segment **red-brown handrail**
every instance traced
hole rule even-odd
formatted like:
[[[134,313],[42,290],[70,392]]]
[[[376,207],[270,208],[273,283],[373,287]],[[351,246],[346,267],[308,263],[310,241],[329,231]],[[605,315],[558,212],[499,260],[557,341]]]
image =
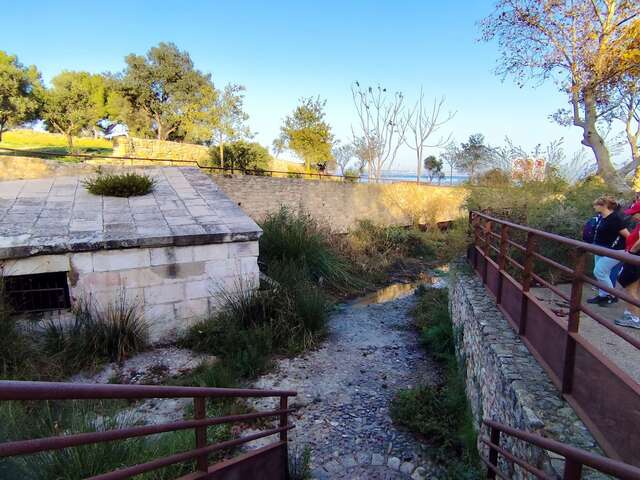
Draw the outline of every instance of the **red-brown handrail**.
[[[581,314],[586,315],[640,352],[640,340],[581,301],[584,283],[595,286],[633,305],[640,307],[640,302],[623,290],[612,288],[588,276],[585,270],[587,254],[605,256],[640,267],[640,256],[601,247],[497,218],[480,212],[470,212],[469,218],[473,240],[469,257],[489,292],[494,295],[498,306],[518,333],[525,344],[545,369],[564,397],[574,408],[607,454],[640,466],[640,447],[632,447],[632,443],[640,444],[640,415],[634,405],[640,404],[640,383],[628,372],[623,370],[580,333]],[[569,266],[540,254],[538,240],[546,240],[574,251],[573,264]],[[569,295],[534,270],[537,261],[561,272],[572,281]],[[537,283],[568,303],[568,312],[555,311],[530,290]],[[520,232],[527,240],[520,244],[513,236],[513,232]],[[521,276],[519,282],[508,271],[512,265]],[[517,250],[521,264],[511,256],[511,249]]]
[[[492,479],[498,476],[502,478],[508,478],[499,468],[498,456],[502,455],[508,462],[516,464],[537,478],[548,479],[552,478],[535,466],[517,457],[511,452],[500,446],[501,433],[545,450],[553,452],[565,458],[563,480],[580,480],[583,466],[587,466],[607,475],[613,475],[623,480],[640,480],[640,468],[577,448],[545,437],[513,428],[491,420],[482,421],[490,430],[490,437],[480,436],[480,442],[489,448],[489,456],[481,455],[481,459],[487,466],[487,478]]]
[[[73,434],[0,443],[0,458],[68,448],[187,429],[193,429],[196,435],[195,449],[99,475],[92,478],[103,480],[122,479],[189,460],[196,460],[196,471],[204,475],[212,467],[208,465],[207,457],[210,453],[250,442],[263,437],[279,434],[279,440],[272,445],[283,447],[286,459],[287,443],[286,432],[295,427],[288,422],[288,414],[294,410],[288,407],[287,397],[295,396],[297,392],[288,390],[235,389],[194,387],[89,384],[42,382],[0,381],[0,401],[71,400],[134,399],[165,398],[194,398],[194,420],[187,420],[103,431]],[[205,400],[217,398],[254,398],[273,397],[279,398],[279,408],[275,410],[211,418],[206,418]],[[208,426],[245,421],[276,416],[279,420],[278,426],[258,433],[207,446],[206,431]]]

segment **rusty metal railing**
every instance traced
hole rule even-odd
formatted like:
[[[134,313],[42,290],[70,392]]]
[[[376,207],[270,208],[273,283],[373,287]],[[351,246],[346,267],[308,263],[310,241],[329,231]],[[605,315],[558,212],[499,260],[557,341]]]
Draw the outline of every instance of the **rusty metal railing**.
[[[223,470],[233,469],[243,478],[251,478],[252,472],[260,469],[260,478],[270,478],[282,480],[287,478],[288,464],[287,432],[295,427],[288,422],[288,416],[293,410],[288,407],[288,397],[297,395],[295,391],[186,387],[95,384],[82,384],[43,382],[0,381],[0,401],[87,400],[172,398],[193,398],[194,419],[109,430],[6,442],[0,444],[0,458],[58,450],[86,445],[189,429],[193,429],[195,433],[195,448],[185,452],[177,452],[169,456],[130,466],[95,476],[90,480],[114,480],[123,479],[195,459],[195,471],[186,477],[190,480],[213,478]],[[206,417],[206,400],[222,398],[253,398],[258,397],[279,397],[279,404],[276,410],[211,418]],[[277,416],[278,426],[261,432],[214,444],[207,444],[207,427]],[[234,447],[271,435],[278,435],[278,440],[266,446],[243,455],[238,458],[210,465],[208,459],[209,454]]]
[[[128,156],[120,156],[93,154],[73,153],[65,154],[53,152],[24,150],[5,147],[0,147],[0,156],[3,151],[24,156],[39,158],[58,158],[73,157],[85,160],[94,160],[101,159],[134,162],[146,161],[156,163],[161,166],[166,165],[172,166],[179,165],[191,165],[214,174],[227,174],[231,175],[238,174],[253,176],[274,176],[304,179],[315,179],[319,180],[328,179],[336,181],[356,183],[362,180],[363,176],[340,175],[318,172],[301,172],[264,169],[249,169],[236,166],[232,163],[226,167],[213,166],[202,164],[196,160],[182,159],[151,158]],[[417,183],[414,181],[377,178],[374,183]],[[426,185],[431,185],[431,182],[421,182]]]
[[[499,478],[504,479],[512,478],[500,468],[500,457],[514,469],[519,468],[525,474],[538,479],[551,480],[555,478],[545,472],[538,466],[532,465],[525,460],[516,456],[513,452],[500,445],[502,436],[507,436],[526,443],[557,454],[564,457],[563,480],[581,480],[584,466],[589,467],[599,472],[624,480],[640,480],[640,469],[625,463],[591,453],[586,451],[566,444],[524,431],[518,430],[494,421],[486,420],[482,422],[489,428],[490,436],[480,436],[480,442],[487,447],[488,455],[481,455],[481,459],[487,465],[487,473],[486,478],[491,479]]]
[[[582,302],[582,291],[585,283],[595,286],[624,301],[640,307],[640,302],[623,290],[609,287],[586,275],[587,254],[610,257],[629,264],[640,265],[640,256],[597,246],[496,218],[479,212],[469,212],[473,241],[468,253],[469,260],[511,325],[569,403],[584,422],[607,455],[640,466],[640,385],[637,379],[624,370],[583,335],[580,329],[581,315],[586,315],[632,347],[633,352],[640,353],[640,340]],[[546,289],[568,304],[566,313],[555,310],[531,290],[534,284]],[[539,250],[541,240],[565,248],[569,266],[542,255]],[[561,272],[564,278],[570,280],[570,289],[568,293],[534,269],[536,264]]]

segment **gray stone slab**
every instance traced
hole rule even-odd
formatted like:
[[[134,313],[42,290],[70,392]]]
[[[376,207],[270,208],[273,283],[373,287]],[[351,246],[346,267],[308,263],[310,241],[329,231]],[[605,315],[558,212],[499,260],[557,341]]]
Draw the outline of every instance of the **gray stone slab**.
[[[200,244],[255,240],[261,235],[261,229],[232,201],[220,191],[211,178],[194,167],[163,167],[143,170],[156,179],[157,186],[154,192],[146,196],[125,198],[94,196],[82,186],[83,177],[59,177],[54,179],[20,180],[0,183],[0,259],[21,257],[37,254],[60,253],[68,251],[88,251],[107,248],[112,249],[141,246],[145,247]]]

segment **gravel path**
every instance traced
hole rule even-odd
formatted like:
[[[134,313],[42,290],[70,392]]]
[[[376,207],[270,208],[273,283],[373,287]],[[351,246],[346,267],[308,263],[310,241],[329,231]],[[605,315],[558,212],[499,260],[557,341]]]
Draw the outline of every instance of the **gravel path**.
[[[408,479],[437,478],[435,466],[430,463],[422,445],[415,441],[413,435],[394,426],[389,415],[389,404],[396,392],[422,383],[435,382],[437,369],[425,355],[413,328],[410,313],[416,298],[411,295],[381,304],[365,305],[352,304],[342,306],[330,317],[328,337],[320,348],[301,357],[281,360],[274,372],[259,379],[254,386],[258,388],[296,389],[299,395],[291,402],[300,408],[293,417],[296,427],[290,434],[293,449],[302,449],[306,444],[311,448],[314,478],[323,479]],[[273,408],[271,404],[263,403],[260,408]]]

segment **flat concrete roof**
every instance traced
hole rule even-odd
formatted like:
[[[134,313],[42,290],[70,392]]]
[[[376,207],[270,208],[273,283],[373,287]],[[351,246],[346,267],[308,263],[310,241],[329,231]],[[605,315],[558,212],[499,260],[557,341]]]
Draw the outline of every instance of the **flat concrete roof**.
[[[173,246],[257,240],[262,232],[258,225],[218,188],[211,178],[196,168],[184,167],[135,169],[141,173],[145,173],[156,179],[156,189],[149,195],[125,198],[96,196],[88,192],[81,183],[86,177],[55,177],[43,179],[0,182],[0,259],[27,257],[32,255],[123,248]]]

